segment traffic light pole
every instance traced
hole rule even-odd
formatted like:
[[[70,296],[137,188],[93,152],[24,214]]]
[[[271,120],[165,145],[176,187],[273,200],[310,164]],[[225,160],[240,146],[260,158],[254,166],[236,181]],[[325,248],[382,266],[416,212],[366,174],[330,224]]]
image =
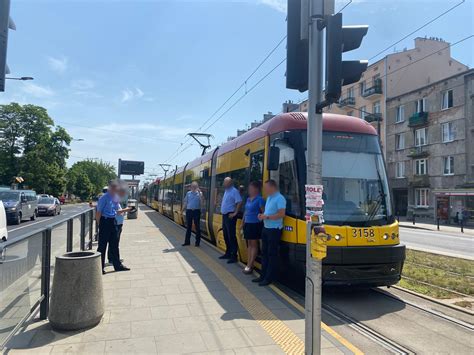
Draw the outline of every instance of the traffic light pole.
[[[302,21],[309,19],[309,48],[308,113],[307,144],[307,185],[322,185],[322,112],[318,107],[322,100],[323,78],[323,37],[322,26],[318,26],[324,15],[324,0],[310,0],[309,13],[306,17],[303,13]],[[306,238],[306,276],[305,299],[305,354],[320,354],[321,350],[321,304],[322,284],[321,280],[322,268],[321,260],[314,259],[311,254],[311,244],[312,224],[308,222]],[[307,211],[313,210],[307,206]]]

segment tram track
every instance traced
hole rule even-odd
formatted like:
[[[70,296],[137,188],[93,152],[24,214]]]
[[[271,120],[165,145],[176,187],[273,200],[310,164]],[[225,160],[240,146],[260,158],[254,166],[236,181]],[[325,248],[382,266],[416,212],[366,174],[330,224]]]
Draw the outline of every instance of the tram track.
[[[421,311],[456,325],[470,331],[474,331],[474,325],[451,316],[442,313],[429,308],[424,307],[419,304],[398,297],[384,290],[377,288],[373,288],[372,290],[397,301]],[[459,309],[442,304],[438,302],[435,304],[441,305],[457,312],[462,312]],[[426,299],[428,298],[423,298],[424,301],[435,303],[431,300]],[[399,288],[402,292],[403,292],[403,289]]]
[[[341,311],[327,304],[323,303],[322,306],[322,311],[341,322],[345,323],[348,327],[363,335],[370,340],[381,346],[392,353],[405,355],[411,354],[415,354],[416,352],[397,342],[387,337],[383,334],[367,326]]]

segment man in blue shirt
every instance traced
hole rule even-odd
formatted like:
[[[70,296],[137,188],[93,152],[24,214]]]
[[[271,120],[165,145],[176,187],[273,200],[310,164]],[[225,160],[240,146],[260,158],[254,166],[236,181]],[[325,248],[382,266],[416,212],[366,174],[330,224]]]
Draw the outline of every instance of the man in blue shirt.
[[[264,190],[267,196],[264,213],[258,215],[259,220],[263,221],[264,225],[262,233],[262,268],[260,276],[252,281],[258,282],[260,286],[265,286],[270,284],[277,278],[279,257],[278,252],[283,226],[283,220],[285,216],[286,204],[286,199],[279,193],[277,183],[273,180],[267,180],[264,186]]]
[[[117,231],[115,223],[116,214],[125,212],[121,209],[117,195],[119,184],[115,181],[110,181],[107,192],[102,195],[98,202],[96,210],[96,221],[99,225],[98,252],[101,252],[102,271],[105,275],[105,258],[108,244],[111,254],[111,260],[114,267],[115,271],[126,271],[130,270],[120,262],[119,256]]]
[[[186,226],[187,228],[185,238],[185,242],[181,245],[186,246],[190,245],[190,241],[192,229],[193,221],[195,227],[196,235],[195,246],[199,247],[201,238],[200,223],[201,210],[202,194],[196,181],[193,181],[191,184],[190,191],[187,192],[184,199],[183,208],[183,214],[185,210],[186,222]]]
[[[125,213],[132,209],[127,207],[128,195],[128,188],[125,183],[121,183],[118,189],[117,197],[119,201],[119,206],[123,213],[116,213],[115,220],[115,224],[117,232],[117,239],[118,257],[121,263],[123,261],[120,257],[120,246],[119,246],[121,234],[122,234],[123,225],[125,217]],[[109,264],[113,264],[113,257],[111,252],[111,248],[109,246],[108,253],[108,258]]]
[[[228,259],[227,263],[237,263],[237,255],[238,247],[236,235],[236,228],[237,214],[242,203],[242,198],[238,190],[234,187],[232,179],[229,177],[224,178],[223,187],[225,189],[221,205],[221,211],[223,224],[222,226],[226,248],[226,253],[218,258],[223,259]]]

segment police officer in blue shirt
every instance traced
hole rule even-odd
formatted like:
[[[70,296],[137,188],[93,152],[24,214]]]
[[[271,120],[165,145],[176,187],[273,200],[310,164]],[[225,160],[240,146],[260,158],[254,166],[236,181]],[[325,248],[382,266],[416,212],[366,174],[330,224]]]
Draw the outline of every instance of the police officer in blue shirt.
[[[221,211],[223,224],[222,226],[226,248],[226,253],[218,258],[223,259],[228,259],[227,263],[237,263],[237,255],[238,247],[236,235],[236,224],[238,212],[242,203],[242,198],[238,190],[234,187],[232,179],[230,177],[226,177],[223,183],[224,189],[225,189],[221,205]]]
[[[117,196],[119,185],[116,181],[110,181],[107,192],[102,195],[98,202],[96,210],[96,220],[99,225],[98,250],[101,254],[102,270],[103,274],[105,274],[105,260],[107,248],[107,244],[111,254],[111,260],[114,267],[115,271],[126,271],[131,270],[120,262],[118,247],[118,238],[115,220],[117,213],[124,213],[120,206],[118,197]]]
[[[183,208],[183,213],[185,210],[186,218],[186,226],[187,228],[185,238],[185,242],[181,245],[186,246],[190,245],[190,241],[192,229],[193,221],[196,231],[196,235],[195,246],[199,247],[201,238],[200,223],[201,210],[202,194],[196,181],[193,181],[191,184],[190,191],[187,192],[184,199]]]
[[[277,278],[278,270],[278,255],[279,245],[282,233],[283,225],[283,220],[285,216],[286,206],[286,199],[280,193],[276,182],[270,179],[265,182],[264,189],[267,196],[264,213],[258,215],[259,220],[263,221],[264,225],[262,233],[262,268],[260,276],[252,281],[259,283],[259,286],[265,286],[270,284]]]

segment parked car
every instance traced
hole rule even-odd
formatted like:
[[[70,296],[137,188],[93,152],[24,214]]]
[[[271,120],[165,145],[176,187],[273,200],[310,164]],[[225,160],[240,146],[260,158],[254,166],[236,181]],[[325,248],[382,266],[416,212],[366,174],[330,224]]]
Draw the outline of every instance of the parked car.
[[[42,216],[49,215],[53,216],[55,215],[59,215],[61,211],[61,207],[60,202],[57,198],[51,197],[40,197],[38,200],[38,215]]]
[[[0,201],[0,243],[3,242],[7,241],[8,237],[7,222],[6,214],[2,201]]]
[[[37,196],[35,191],[29,190],[0,190],[0,200],[2,201],[6,211],[7,221],[16,224],[20,224],[23,219],[35,220],[37,216],[38,212],[37,207]]]

